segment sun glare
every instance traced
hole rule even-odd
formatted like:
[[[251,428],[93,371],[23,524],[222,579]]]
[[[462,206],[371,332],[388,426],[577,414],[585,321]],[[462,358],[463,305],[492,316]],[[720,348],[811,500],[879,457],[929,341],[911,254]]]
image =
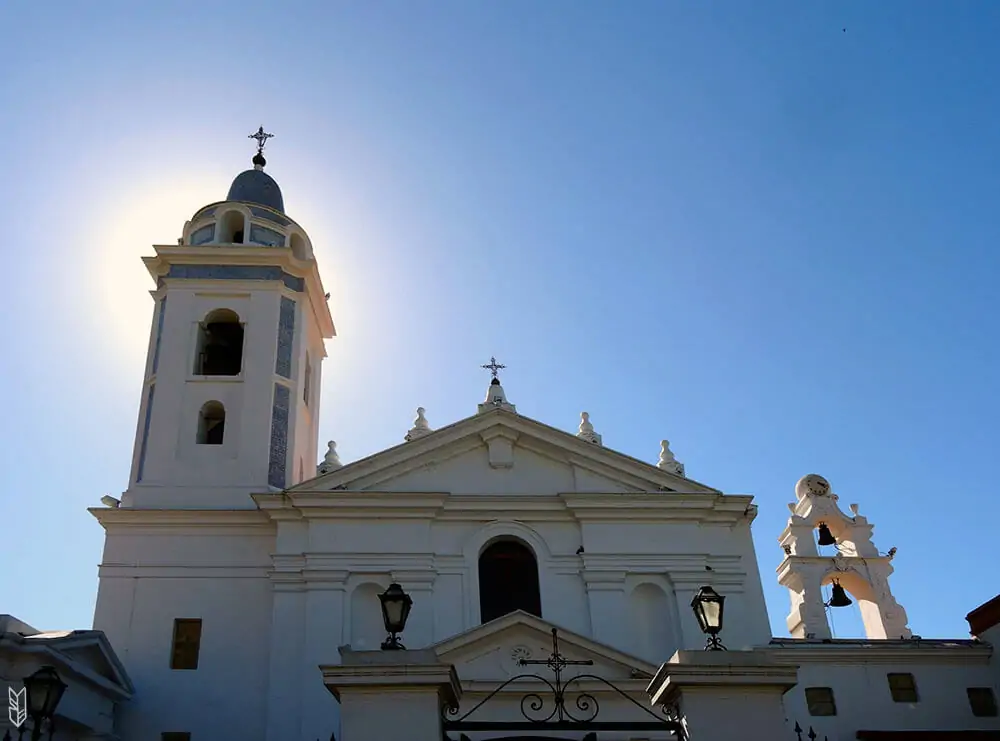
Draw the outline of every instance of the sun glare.
[[[153,306],[149,293],[155,286],[141,260],[143,256],[154,254],[153,245],[176,245],[186,221],[202,206],[220,199],[220,182],[216,179],[187,179],[130,184],[127,192],[107,201],[94,211],[94,222],[86,225],[87,240],[92,248],[86,253],[100,257],[89,261],[82,271],[93,288],[85,309],[91,344],[102,349],[102,354],[114,361],[107,368],[131,365],[129,361],[142,357],[147,347]]]

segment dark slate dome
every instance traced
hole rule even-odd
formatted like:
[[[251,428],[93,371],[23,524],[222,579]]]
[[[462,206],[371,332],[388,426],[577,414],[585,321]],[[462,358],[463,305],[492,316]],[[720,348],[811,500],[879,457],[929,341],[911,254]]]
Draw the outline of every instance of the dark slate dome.
[[[234,180],[229,190],[226,200],[246,202],[265,206],[279,212],[284,213],[282,193],[276,181],[261,169],[252,169],[240,173]]]

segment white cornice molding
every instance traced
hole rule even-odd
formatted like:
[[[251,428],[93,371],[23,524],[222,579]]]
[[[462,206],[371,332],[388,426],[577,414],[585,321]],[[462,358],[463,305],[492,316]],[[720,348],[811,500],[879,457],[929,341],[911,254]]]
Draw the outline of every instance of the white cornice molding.
[[[246,533],[260,535],[273,534],[273,528],[266,513],[256,510],[243,509],[233,510],[199,509],[153,509],[120,507],[114,508],[93,507],[87,509],[107,531],[126,526],[131,534],[137,526],[155,529],[217,530],[226,534],[239,534]]]
[[[778,663],[802,665],[811,664],[934,664],[989,665],[992,648],[989,644],[967,641],[925,640],[860,640],[853,644],[845,642],[799,641],[795,639],[775,639],[768,647],[759,649]]]
[[[576,519],[592,521],[615,522],[640,520],[647,521],[682,521],[733,526],[749,520],[753,514],[752,497],[745,495],[729,495],[710,493],[675,493],[671,492],[643,494],[598,494],[581,492],[581,493],[559,493]]]
[[[232,565],[152,564],[130,565],[126,564],[100,564],[99,569],[99,578],[168,578],[191,579],[266,579],[272,564],[237,566]]]
[[[155,282],[163,278],[172,264],[279,266],[288,274],[304,279],[306,295],[323,337],[328,339],[336,336],[336,332],[316,260],[302,261],[296,258],[290,248],[266,248],[259,246],[233,246],[219,247],[154,245],[155,256],[143,256],[143,261]]]
[[[264,515],[276,520],[305,518],[312,519],[380,519],[388,517],[406,519],[432,519],[441,511],[448,494],[428,492],[291,491],[285,494],[260,494],[252,495]]]
[[[746,513],[753,498],[745,495],[656,493],[586,492],[559,493],[555,495],[493,494],[451,494],[447,492],[432,492],[325,490],[290,490],[284,493],[251,495],[260,510],[273,520],[321,519],[326,518],[374,519],[389,517],[451,521],[478,521],[484,519],[504,519],[516,514],[518,520],[533,521],[646,522],[652,524],[711,524],[733,526],[747,521],[751,515]]]

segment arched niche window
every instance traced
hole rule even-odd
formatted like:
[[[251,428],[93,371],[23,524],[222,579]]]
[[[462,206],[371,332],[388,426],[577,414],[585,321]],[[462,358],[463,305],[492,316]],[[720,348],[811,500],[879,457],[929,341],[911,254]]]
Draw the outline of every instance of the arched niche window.
[[[292,233],[289,242],[294,257],[300,260],[306,260],[308,256],[304,238],[299,233]]]
[[[209,401],[200,409],[197,442],[198,444],[213,445],[221,445],[224,439],[225,417],[225,408],[219,401]]]
[[[243,213],[238,211],[229,211],[223,217],[220,223],[220,237],[219,242],[224,243],[233,243],[240,244],[244,243],[245,221],[245,217]]]
[[[241,372],[244,337],[244,329],[237,314],[229,309],[221,309],[210,312],[199,326],[198,346],[197,344],[194,374],[201,375],[236,376]]]
[[[504,539],[493,543],[483,550],[478,560],[481,622],[485,623],[517,610],[522,610],[541,618],[541,603],[537,562],[533,552],[521,542],[511,539]]]

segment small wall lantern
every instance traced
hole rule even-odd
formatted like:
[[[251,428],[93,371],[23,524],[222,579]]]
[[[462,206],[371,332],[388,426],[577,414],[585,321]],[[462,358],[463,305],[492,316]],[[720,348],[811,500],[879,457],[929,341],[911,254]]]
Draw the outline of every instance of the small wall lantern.
[[[43,722],[48,721],[49,725],[49,735],[51,739],[55,729],[53,724],[56,709],[60,702],[67,687],[52,666],[44,666],[23,680],[26,698],[27,712],[32,721],[31,741],[38,741],[41,737]]]
[[[411,597],[403,591],[402,587],[397,583],[392,583],[385,592],[379,595],[385,630],[390,634],[381,645],[381,650],[400,650],[405,648],[397,636],[404,630],[413,602]]]
[[[706,650],[726,650],[718,636],[721,631],[723,625],[725,597],[717,593],[709,586],[702,586],[693,599],[691,605],[703,633],[708,636]]]

